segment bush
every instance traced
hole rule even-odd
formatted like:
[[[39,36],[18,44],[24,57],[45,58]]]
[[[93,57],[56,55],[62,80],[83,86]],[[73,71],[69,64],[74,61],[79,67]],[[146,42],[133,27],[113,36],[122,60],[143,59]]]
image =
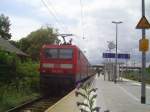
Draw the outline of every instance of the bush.
[[[38,96],[38,95],[37,93],[33,93],[28,91],[29,92],[25,92],[23,89],[18,91],[15,87],[9,86],[4,86],[0,88],[0,95],[1,93],[0,98],[0,112],[3,112],[21,103],[31,99],[32,98],[34,98]]]
[[[27,62],[20,64],[20,65],[17,70],[18,78],[18,79],[20,83],[19,85],[23,87],[24,88],[26,88],[26,86],[30,88],[31,90],[36,91],[34,90],[38,91],[39,89],[39,74],[38,69],[39,65],[38,63],[34,63],[30,61],[28,62]]]
[[[137,81],[141,82],[141,73],[140,73],[137,71],[130,72],[132,71],[128,72],[123,76],[126,78]],[[146,83],[150,84],[150,70],[148,69],[146,69],[145,80]]]
[[[17,88],[27,88],[25,87],[31,88],[37,90],[39,86],[39,78],[38,67],[38,63],[33,62],[29,60],[23,63],[21,63],[21,61],[15,54],[9,53],[6,52],[1,50],[0,52],[1,68],[0,66],[1,75],[0,82],[5,84],[6,85],[12,85],[16,87]]]
[[[38,70],[39,64],[38,62],[32,62],[31,60],[27,60],[26,62],[21,63],[21,61],[16,55],[12,53],[8,53],[4,51],[0,50],[0,75],[1,73],[0,82],[0,111],[3,111],[24,101],[31,98],[39,93],[39,74]]]

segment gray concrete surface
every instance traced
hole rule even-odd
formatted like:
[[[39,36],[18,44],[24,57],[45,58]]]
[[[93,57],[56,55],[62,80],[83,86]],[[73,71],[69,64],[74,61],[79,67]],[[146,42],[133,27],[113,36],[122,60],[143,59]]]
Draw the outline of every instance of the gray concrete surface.
[[[79,98],[75,96],[75,91],[77,90],[73,90],[73,91],[69,93],[69,94],[65,96],[60,100],[54,104],[54,105],[48,108],[45,112],[80,112],[79,108],[77,107],[76,102],[79,101],[77,100],[82,101],[82,99],[79,99]]]
[[[99,89],[98,90],[97,92],[98,96],[96,104],[97,106],[101,107],[101,111],[99,112],[104,112],[104,110],[110,110],[110,112],[150,112],[150,87],[147,87],[146,90],[147,96],[147,100],[146,104],[142,104],[140,103],[141,87],[139,83],[133,81],[127,80],[121,81],[123,82],[119,82],[116,84],[112,83],[114,82],[104,81],[102,76],[100,77],[96,77],[94,82],[94,86]]]

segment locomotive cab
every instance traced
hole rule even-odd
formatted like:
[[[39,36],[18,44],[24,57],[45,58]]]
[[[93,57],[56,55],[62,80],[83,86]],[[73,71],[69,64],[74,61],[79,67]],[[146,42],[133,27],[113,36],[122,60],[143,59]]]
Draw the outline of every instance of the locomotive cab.
[[[45,95],[45,91],[52,92],[56,92],[68,90],[68,88],[72,89],[75,84],[75,66],[74,61],[76,57],[74,51],[75,51],[75,47],[71,47],[70,45],[48,45],[45,46],[44,45],[41,51],[40,58],[40,67],[41,85],[41,91],[43,91]]]
[[[45,95],[50,94],[50,95],[58,93],[58,94],[65,91],[69,91],[76,87],[76,84],[80,82],[80,81],[84,81],[86,79],[91,75],[90,70],[90,65],[87,59],[79,48],[74,45],[44,45],[41,50],[40,57],[40,79],[41,93]]]

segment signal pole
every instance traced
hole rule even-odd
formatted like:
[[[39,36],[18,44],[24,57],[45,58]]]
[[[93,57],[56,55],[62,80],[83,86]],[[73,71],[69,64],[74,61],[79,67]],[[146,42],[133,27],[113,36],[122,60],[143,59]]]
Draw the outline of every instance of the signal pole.
[[[145,74],[146,60],[146,52],[142,52],[142,70],[141,74],[142,72],[141,79],[141,103],[145,104],[146,100],[146,90],[145,87],[146,89],[145,85],[146,87],[145,82]],[[146,16],[145,15],[145,0],[142,0],[142,17]],[[142,39],[145,39],[146,35],[146,30],[144,29],[142,29]]]
[[[139,44],[139,50],[142,51],[142,62],[141,77],[141,103],[144,104],[145,104],[146,100],[146,91],[145,76],[146,60],[146,51],[148,51],[149,47],[149,42],[147,38],[146,40],[146,29],[150,29],[150,25],[148,21],[145,16],[145,0],[142,0],[142,17],[140,21],[139,22],[136,27],[137,29],[141,29],[142,31],[142,39],[140,39]]]

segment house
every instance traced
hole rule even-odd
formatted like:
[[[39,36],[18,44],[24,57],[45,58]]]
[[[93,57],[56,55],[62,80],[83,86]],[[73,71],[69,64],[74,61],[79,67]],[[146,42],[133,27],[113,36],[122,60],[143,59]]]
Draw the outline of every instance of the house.
[[[8,52],[12,53],[16,53],[19,57],[24,58],[24,57],[28,57],[28,55],[19,49],[12,45],[9,41],[4,39],[1,37],[0,38],[0,49],[1,49]]]

